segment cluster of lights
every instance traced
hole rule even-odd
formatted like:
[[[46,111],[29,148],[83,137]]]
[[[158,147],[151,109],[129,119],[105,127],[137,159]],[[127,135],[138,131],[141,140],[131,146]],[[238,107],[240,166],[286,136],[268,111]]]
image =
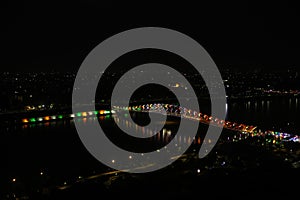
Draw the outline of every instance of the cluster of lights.
[[[116,112],[113,110],[98,110],[100,111],[96,111],[80,112],[71,114],[47,116],[42,117],[38,117],[26,118],[22,119],[22,123],[29,123],[44,122],[56,120],[63,119],[67,119],[79,117],[85,117],[101,115],[108,115],[113,114]]]
[[[138,105],[134,106],[122,107],[117,106],[113,108],[118,109],[120,109],[132,111],[142,111],[140,112],[146,111],[162,113],[166,112],[173,115],[181,115],[186,118],[194,120],[199,120],[204,123],[213,124],[217,126],[222,126],[228,129],[231,129],[239,131],[244,131],[251,132],[256,129],[256,126],[248,126],[244,124],[233,123],[228,121],[218,119],[199,112],[177,105],[168,104],[160,103],[155,103],[153,104]]]
[[[199,120],[208,123],[219,126],[223,126],[225,128],[241,132],[246,135],[250,135],[251,137],[256,136],[264,136],[268,135],[274,138],[267,141],[274,144],[278,142],[278,140],[285,141],[300,142],[300,138],[298,135],[292,136],[291,134],[273,131],[269,131],[263,132],[256,130],[257,126],[249,126],[244,124],[240,124],[222,120],[200,113],[191,110],[177,105],[167,104],[162,104],[158,103],[156,104],[137,105],[135,106],[121,107],[117,106],[113,109],[118,109],[125,110],[141,112],[146,111],[160,112],[160,111],[164,110],[170,114],[180,114],[186,118]]]

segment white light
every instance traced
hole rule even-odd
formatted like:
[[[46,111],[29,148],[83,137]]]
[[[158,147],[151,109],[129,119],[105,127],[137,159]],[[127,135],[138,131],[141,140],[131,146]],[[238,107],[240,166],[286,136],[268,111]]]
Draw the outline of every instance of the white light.
[[[75,114],[70,114],[70,117],[73,118],[75,117]]]
[[[115,163],[115,160],[112,160],[112,163]]]
[[[197,169],[197,173],[200,173],[202,171],[199,169]]]
[[[132,159],[132,156],[130,154],[129,159]]]
[[[40,175],[43,175],[43,172],[40,172]]]

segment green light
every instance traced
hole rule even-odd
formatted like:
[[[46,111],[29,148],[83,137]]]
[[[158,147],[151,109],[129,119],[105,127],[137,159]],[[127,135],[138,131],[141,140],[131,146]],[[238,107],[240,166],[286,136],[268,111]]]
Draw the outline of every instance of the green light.
[[[125,117],[128,117],[128,114],[124,114]]]
[[[81,115],[81,113],[79,112],[75,115],[78,117],[82,116]]]
[[[97,115],[98,113],[98,111],[94,111],[94,114]]]
[[[58,115],[58,118],[61,119],[64,117],[62,115]]]
[[[36,122],[36,119],[34,118],[30,118],[30,122]]]
[[[109,114],[111,112],[109,110],[105,110],[104,113],[105,114]]]
[[[141,108],[139,107],[136,109],[139,111],[141,111]]]

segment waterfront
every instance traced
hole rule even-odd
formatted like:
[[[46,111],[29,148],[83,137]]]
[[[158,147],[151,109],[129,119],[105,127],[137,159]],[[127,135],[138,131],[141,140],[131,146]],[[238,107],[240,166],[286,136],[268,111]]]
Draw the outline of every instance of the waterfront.
[[[258,98],[254,98],[248,99],[231,101],[228,105],[228,111],[227,118],[228,120],[237,121],[240,123],[245,123],[251,125],[255,125],[261,128],[271,130],[283,131],[292,133],[297,134],[300,129],[300,118],[298,117],[300,112],[300,98],[291,96],[280,96],[278,97]]]
[[[131,144],[124,140],[115,140],[120,145],[128,143],[126,148],[133,148],[146,151],[153,148],[161,147],[172,138],[177,140],[178,144],[188,142],[193,143],[187,154],[167,168],[160,170],[149,175],[132,175],[115,171],[103,165],[89,154],[78,137],[73,121],[78,119],[80,123],[88,125],[96,125],[99,121],[104,130],[109,134],[114,135],[111,139],[118,138],[119,129],[112,125],[113,120],[111,115],[95,117],[95,116],[27,124],[20,124],[7,127],[1,125],[1,143],[3,163],[1,173],[2,197],[9,195],[45,197],[51,195],[65,196],[76,195],[80,191],[84,195],[87,191],[100,195],[100,191],[104,193],[111,193],[124,190],[134,186],[143,191],[150,183],[157,184],[159,188],[168,183],[164,192],[168,193],[180,183],[186,185],[180,190],[186,189],[188,194],[181,190],[181,195],[194,196],[188,192],[195,193],[197,186],[209,189],[205,182],[218,185],[218,190],[222,189],[221,183],[227,184],[221,178],[228,176],[232,179],[228,181],[238,187],[233,180],[240,181],[247,185],[246,180],[259,185],[260,180],[270,185],[272,179],[287,180],[291,177],[299,177],[299,172],[297,164],[299,160],[299,146],[287,144],[287,146],[273,145],[259,138],[245,138],[233,131],[223,130],[222,135],[217,145],[207,158],[201,160],[197,159],[197,153],[200,147],[200,142],[207,128],[204,124],[200,125],[198,135],[200,139],[192,142],[192,138],[178,138],[174,137],[179,120],[175,117],[169,118],[163,130],[146,145]],[[134,125],[120,119],[118,123],[124,123],[138,134],[150,134],[152,130],[136,129]],[[135,116],[137,121],[143,122],[147,121],[142,112]],[[251,106],[243,112],[235,110],[241,118],[249,113]],[[228,141],[227,136],[233,139],[234,134],[238,136],[236,140]],[[295,110],[291,105],[291,110],[285,110],[285,115],[289,115],[289,111]],[[273,119],[264,121],[270,124],[274,123]],[[247,120],[256,119],[252,114]],[[227,110],[235,111],[230,106]],[[258,180],[252,180],[250,176],[254,177]],[[270,107],[274,106],[270,100]],[[246,104],[241,104],[242,109]],[[291,102],[288,98],[285,102]],[[267,187],[272,190],[271,186]]]

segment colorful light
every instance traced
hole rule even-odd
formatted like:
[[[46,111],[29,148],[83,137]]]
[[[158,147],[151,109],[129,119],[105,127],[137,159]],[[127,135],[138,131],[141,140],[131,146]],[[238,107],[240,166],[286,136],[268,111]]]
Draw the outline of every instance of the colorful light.
[[[267,135],[273,137],[270,139],[266,139],[265,142],[267,143],[280,144],[282,140],[287,141],[300,142],[299,136],[296,135],[294,138],[291,134],[274,131],[268,130],[269,131],[253,130],[257,128],[253,126],[248,126],[243,124],[239,124],[223,120],[220,120],[207,115],[190,110],[186,108],[181,107],[177,108],[177,107],[173,105],[163,104],[146,104],[148,105],[143,105],[128,107],[123,107],[115,106],[114,108],[126,110],[133,110],[140,111],[146,109],[144,108],[150,109],[148,108],[154,107],[155,110],[160,111],[163,107],[170,108],[176,108],[170,112],[179,113],[184,113],[187,118],[189,118],[192,116],[196,117],[200,117],[200,119],[204,118],[204,120],[213,120],[219,124],[227,127],[224,128],[235,129],[241,132],[245,137],[240,136],[238,137],[234,136],[233,141],[237,141],[249,137],[247,136],[253,137],[257,136],[259,137],[263,137]],[[95,115],[107,115],[105,116],[99,116],[105,118],[110,118],[112,113],[113,114],[117,112],[114,110],[98,110],[100,111],[95,111],[81,112],[74,114],[65,115],[66,116],[70,116],[70,118],[79,117],[83,116],[84,117]],[[52,115],[54,116],[46,116],[34,118],[27,118],[21,119],[22,123],[30,123],[47,121],[58,119],[63,119],[64,115]],[[123,115],[126,117],[130,116],[126,113]],[[171,130],[166,134],[171,135]],[[50,124],[49,121],[45,124]],[[199,141],[194,141],[200,143],[200,138]],[[194,115],[188,115],[192,113]]]
[[[87,116],[87,113],[86,112],[82,112],[82,116],[85,117]]]
[[[28,119],[22,119],[23,124],[24,123],[28,123],[29,122]]]

